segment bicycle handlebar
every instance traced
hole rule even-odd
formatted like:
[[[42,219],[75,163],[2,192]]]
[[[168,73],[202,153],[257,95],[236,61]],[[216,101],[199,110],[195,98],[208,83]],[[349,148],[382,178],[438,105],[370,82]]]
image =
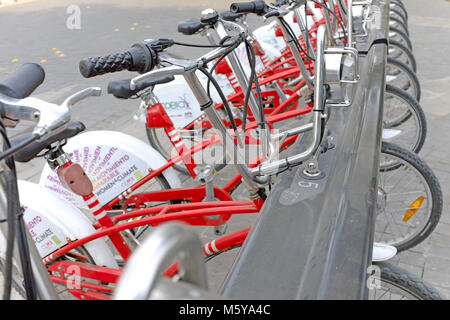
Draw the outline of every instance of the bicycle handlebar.
[[[45,77],[45,73],[43,69],[40,65],[33,63],[25,63],[15,72],[11,75],[5,80],[0,83],[0,92],[8,96],[18,99],[24,98],[28,96],[43,82]]]
[[[136,71],[140,73],[151,71],[156,64],[157,56],[155,50],[145,43],[136,43],[128,50],[123,53],[119,53],[96,57],[86,58],[80,61],[79,66],[80,73],[86,78],[88,78],[104,74],[116,72],[124,70],[132,71]]]
[[[257,1],[246,2],[236,3],[232,3],[230,7],[230,11],[234,13],[253,13],[258,15],[262,15],[264,14],[266,10],[266,6],[265,2],[261,0],[257,0]]]

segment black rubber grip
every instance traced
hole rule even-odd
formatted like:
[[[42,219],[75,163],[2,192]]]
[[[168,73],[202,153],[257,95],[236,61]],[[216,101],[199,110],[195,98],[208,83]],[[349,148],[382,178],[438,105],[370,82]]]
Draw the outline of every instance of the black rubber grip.
[[[188,20],[190,21],[183,22],[178,25],[178,32],[179,32],[185,35],[191,35],[195,34],[204,28],[207,24],[200,21],[194,20]]]
[[[35,63],[25,63],[15,72],[6,79],[0,83],[0,93],[4,94],[10,97],[20,99],[28,97],[44,80],[45,76],[45,72],[41,66]]]
[[[236,3],[232,3],[230,7],[230,11],[234,13],[253,13],[258,15],[262,15],[265,13],[266,5],[264,1],[259,0],[257,1],[246,2]]]
[[[96,76],[108,73],[116,72],[124,70],[128,70],[132,68],[132,58],[129,52],[125,52],[98,57],[86,58],[80,61],[79,69],[83,77],[87,78]]]
[[[81,74],[86,78],[88,78],[108,73],[117,72],[125,70],[132,71],[136,71],[140,73],[144,73],[150,71],[154,66],[156,62],[156,53],[144,43],[139,43],[134,45],[127,52],[114,54],[98,57],[86,58],[80,61],[79,68]]]
[[[234,13],[230,11],[224,11],[226,12],[222,12],[220,15],[223,20],[230,21],[235,21],[240,18],[244,16],[244,13]]]

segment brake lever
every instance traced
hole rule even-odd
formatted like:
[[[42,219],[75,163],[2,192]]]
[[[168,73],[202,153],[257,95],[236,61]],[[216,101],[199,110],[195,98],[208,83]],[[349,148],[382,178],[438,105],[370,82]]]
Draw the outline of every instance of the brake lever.
[[[248,28],[246,24],[244,28],[244,26],[238,23],[224,20],[221,18],[219,18],[219,21],[223,24],[224,28],[228,31],[234,31],[240,33],[248,34]]]
[[[276,17],[280,16],[280,12],[276,11],[272,11],[268,13],[263,16],[264,20],[269,18],[272,17]]]
[[[102,91],[101,88],[97,87],[90,87],[82,90],[72,95],[65,99],[62,105],[66,106],[69,108],[71,107],[80,101],[85,99],[91,96],[100,96]]]
[[[280,17],[284,16],[290,12],[292,10],[298,6],[299,5],[295,2],[293,2],[289,7],[285,8],[279,8],[278,6],[271,4],[266,4],[265,11],[266,9],[267,13],[263,15],[264,21],[269,18],[272,17]],[[268,10],[271,9],[270,11]]]

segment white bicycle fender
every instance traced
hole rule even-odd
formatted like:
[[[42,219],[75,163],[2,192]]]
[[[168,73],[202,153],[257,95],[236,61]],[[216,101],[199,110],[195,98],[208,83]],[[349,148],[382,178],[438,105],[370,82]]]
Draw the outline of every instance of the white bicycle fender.
[[[132,136],[116,131],[89,131],[78,135],[70,139],[64,147],[65,151],[72,154],[72,161],[81,165],[86,173],[92,181],[94,186],[94,193],[97,197],[101,205],[104,205],[127,190],[151,171],[159,168],[167,163],[160,153],[144,142]],[[60,182],[56,173],[46,164],[41,175],[39,184],[69,201],[79,208],[87,208],[82,198],[63,187]],[[173,168],[168,168],[163,174],[172,189],[178,187],[182,184]]]
[[[395,256],[397,252],[396,248],[392,246],[387,244],[374,242],[373,245],[372,261],[375,262],[385,261],[390,259]]]
[[[387,141],[394,138],[398,135],[402,133],[402,131],[400,130],[395,129],[391,129],[383,128],[382,131],[382,140]]]
[[[21,206],[24,206],[24,219],[34,241],[42,258],[47,256],[56,250],[65,246],[68,242],[77,240],[92,234],[96,231],[89,219],[77,208],[68,202],[62,199],[40,185],[25,181],[19,180],[18,187]],[[103,238],[100,238],[87,243],[84,246],[94,260],[95,264],[112,268],[119,268],[114,257]],[[0,241],[4,241],[3,237]]]

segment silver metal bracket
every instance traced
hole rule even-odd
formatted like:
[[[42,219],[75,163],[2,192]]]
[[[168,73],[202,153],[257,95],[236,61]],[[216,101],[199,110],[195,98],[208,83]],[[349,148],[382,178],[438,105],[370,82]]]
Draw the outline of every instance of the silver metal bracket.
[[[331,97],[326,100],[326,106],[333,107],[347,107],[351,105],[353,101],[355,93],[355,86],[351,86],[359,82],[360,77],[357,73],[359,69],[358,62],[359,59],[358,52],[355,48],[349,47],[340,48],[332,47],[324,50],[325,56],[325,60],[326,76],[325,83],[329,85],[334,91]],[[354,60],[347,60],[351,62],[349,66],[344,59],[348,59],[345,55],[350,55]],[[348,88],[350,84],[350,92],[348,97],[344,91],[344,90]],[[348,79],[345,78],[345,73],[352,75],[352,78]],[[341,69],[344,68],[348,68],[353,69],[350,71]]]
[[[55,158],[51,158],[51,156],[50,154],[46,154],[44,157],[49,165],[52,170],[53,168],[53,170],[61,166],[70,162],[71,160],[71,155],[65,152],[59,156]]]

